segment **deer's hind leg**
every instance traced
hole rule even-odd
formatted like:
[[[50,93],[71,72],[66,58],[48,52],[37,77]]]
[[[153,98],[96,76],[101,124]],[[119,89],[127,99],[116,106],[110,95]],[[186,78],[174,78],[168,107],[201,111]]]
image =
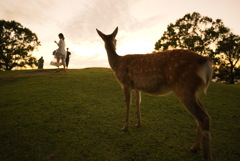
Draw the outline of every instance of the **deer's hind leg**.
[[[138,120],[136,124],[135,125],[135,126],[140,127],[141,125],[141,113],[140,109],[141,97],[141,92],[138,90],[134,90],[135,97],[135,101],[137,110],[137,118]]]
[[[210,117],[197,98],[195,94],[195,93],[190,94],[188,93],[183,93],[179,94],[179,92],[177,95],[184,105],[189,112],[193,115],[197,122],[197,134],[196,139],[192,147],[192,151],[196,151],[199,149],[200,145],[201,141],[202,142],[203,148],[204,157],[205,161],[211,161],[211,157],[210,144],[211,140],[210,129]]]
[[[197,128],[196,135],[196,139],[192,147],[191,146],[191,151],[193,152],[197,152],[200,148],[200,144],[202,140],[202,131],[203,131],[197,120],[196,119]],[[210,117],[207,113],[207,112],[204,108],[200,101],[199,100],[198,98],[197,101],[202,110],[208,115],[209,119]]]
[[[191,148],[192,153],[193,152],[197,152],[200,148],[200,144],[202,139],[202,130],[199,124],[198,123],[197,119],[196,122],[197,126],[196,131],[196,138],[194,143],[192,147]]]

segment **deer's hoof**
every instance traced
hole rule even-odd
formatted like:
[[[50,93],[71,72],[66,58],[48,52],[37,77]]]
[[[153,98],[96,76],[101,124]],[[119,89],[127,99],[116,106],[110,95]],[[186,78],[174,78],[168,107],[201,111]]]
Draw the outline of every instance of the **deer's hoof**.
[[[137,123],[136,122],[135,127],[140,127],[141,125],[141,123]]]
[[[192,146],[190,149],[191,151],[195,153],[198,152],[198,151],[200,148],[196,146]]]
[[[121,129],[124,131],[128,131],[128,126],[125,126]]]

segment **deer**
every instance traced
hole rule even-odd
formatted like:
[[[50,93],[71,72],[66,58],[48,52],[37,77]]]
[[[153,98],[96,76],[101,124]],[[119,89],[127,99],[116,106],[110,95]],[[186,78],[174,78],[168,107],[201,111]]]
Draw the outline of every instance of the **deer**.
[[[122,87],[124,92],[126,104],[126,115],[123,130],[128,130],[129,124],[129,114],[130,110],[132,93],[134,94],[137,110],[137,121],[136,125],[138,128],[141,124],[141,114],[140,110],[141,96],[141,91],[153,95],[162,95],[171,92],[175,94],[180,101],[194,118],[197,125],[196,138],[191,148],[191,152],[196,152],[200,149],[200,145],[202,144],[204,160],[207,161],[212,161],[210,145],[211,140],[210,125],[211,118],[208,113],[200,102],[198,97],[200,92],[206,92],[212,77],[213,71],[213,64],[210,58],[202,56],[192,51],[184,49],[179,49],[167,50],[155,53],[147,54],[130,54],[122,56],[119,56],[116,51],[116,40],[115,38],[118,32],[118,26],[111,34],[107,35],[96,29],[98,34],[104,42],[108,58],[109,64],[115,75]]]

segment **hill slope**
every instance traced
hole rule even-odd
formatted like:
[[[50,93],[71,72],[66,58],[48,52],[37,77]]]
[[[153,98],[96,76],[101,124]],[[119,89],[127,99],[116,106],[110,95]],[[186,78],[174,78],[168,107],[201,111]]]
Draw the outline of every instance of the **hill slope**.
[[[0,160],[16,161],[21,160],[29,161],[36,160],[56,161],[85,160],[134,160],[138,161],[142,160],[179,161],[202,161],[202,152],[195,154],[190,152],[189,149],[194,140],[195,134],[195,123],[193,119],[185,110],[173,94],[159,97],[143,94],[141,107],[142,111],[143,126],[135,129],[134,125],[136,118],[134,105],[132,106],[130,116],[131,120],[129,132],[124,132],[120,130],[124,122],[125,106],[123,92],[114,75],[110,69],[98,68],[92,68],[81,70],[71,70],[67,72],[62,72],[56,73],[51,70],[18,71],[0,72]],[[212,83],[209,88],[207,96],[201,96],[202,102],[208,111],[212,118],[212,146],[213,160],[230,161],[240,160],[240,153],[239,149],[240,137],[240,86]]]

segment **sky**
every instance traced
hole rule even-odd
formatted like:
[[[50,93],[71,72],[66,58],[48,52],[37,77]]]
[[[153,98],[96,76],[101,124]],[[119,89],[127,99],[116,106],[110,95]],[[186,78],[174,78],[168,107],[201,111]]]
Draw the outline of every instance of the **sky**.
[[[63,33],[65,37],[66,47],[68,47],[72,55],[70,59],[69,68],[105,67],[110,67],[108,63],[107,56],[102,39],[97,35],[96,28],[106,34],[111,34],[118,25],[119,30],[116,37],[117,41],[117,52],[119,55],[134,54],[144,54],[154,51],[154,45],[161,37],[163,33],[167,28],[168,24],[175,23],[177,19],[182,18],[186,13],[198,12],[203,16],[207,16],[216,19],[222,19],[225,25],[231,29],[234,34],[240,35],[240,12],[239,8],[240,4],[240,0],[150,0],[0,0],[0,19],[9,21],[14,20],[20,23],[25,27],[36,33],[41,44],[32,54],[38,59],[43,55],[44,61],[44,68],[55,68],[49,64],[53,58],[52,51],[58,48],[54,41],[59,41],[58,34]]]

